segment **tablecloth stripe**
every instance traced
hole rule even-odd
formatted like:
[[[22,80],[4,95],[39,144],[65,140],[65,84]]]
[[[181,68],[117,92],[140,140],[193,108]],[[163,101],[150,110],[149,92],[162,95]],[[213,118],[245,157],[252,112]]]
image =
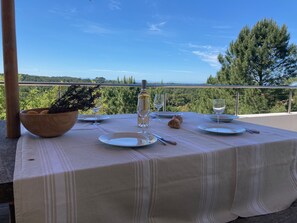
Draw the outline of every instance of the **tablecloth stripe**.
[[[149,181],[149,163],[147,159],[140,153],[135,150],[132,150],[132,153],[130,153],[131,158],[136,162],[134,162],[135,180],[135,211],[133,219],[133,222],[137,223],[139,222],[143,222],[146,220],[148,211],[148,206],[147,204],[148,202],[150,186]]]
[[[153,214],[154,212],[157,196],[158,175],[157,160],[151,160],[149,161],[150,165],[150,178],[151,182],[150,189],[150,200],[148,216],[149,223],[155,223],[154,214]]]
[[[77,219],[77,211],[76,190],[76,184],[74,168],[71,163],[67,156],[61,147],[57,142],[53,142],[54,146],[56,147],[56,151],[61,163],[63,166],[64,177],[66,194],[66,201],[68,205],[67,206],[67,212],[66,210],[67,215],[67,219],[66,221],[70,223],[76,223]]]
[[[291,184],[295,189],[297,192],[297,159],[294,159],[291,165],[290,172],[290,180]],[[291,141],[291,145],[292,143],[291,147],[293,148],[297,148],[297,142],[292,140]],[[293,150],[293,156],[296,157],[297,157],[297,149]]]
[[[48,223],[63,222],[71,222],[75,223],[77,218],[76,196],[75,185],[75,178],[73,170],[70,162],[67,158],[63,151],[58,144],[53,141],[55,140],[50,141],[41,139],[40,141],[40,154],[42,162],[42,166],[45,174],[44,181],[44,191],[46,199],[45,204],[47,212],[46,213],[46,220]],[[60,165],[53,165],[58,164]]]
[[[261,179],[263,179],[264,175],[263,169],[259,168],[255,168],[254,176],[250,182],[252,184],[250,185],[251,191],[250,196],[252,201],[251,204],[251,212],[255,213],[256,212],[260,214],[263,213],[267,213],[268,211],[262,201],[260,195],[260,191],[262,191],[261,185]],[[254,153],[251,154],[252,162],[251,166],[252,165],[256,166],[254,167],[259,167],[265,163],[262,162],[266,159],[262,159],[265,157],[265,153],[261,150],[259,145],[255,145]]]
[[[45,175],[44,180],[44,187],[43,192],[44,190],[44,198],[45,196],[44,204],[46,208],[45,217],[46,223],[48,223],[53,222],[53,223],[57,222],[56,216],[56,212],[55,199],[56,198],[55,193],[55,186],[54,188],[55,181],[52,168],[50,164],[48,149],[43,139],[39,141],[39,146],[41,149],[39,150],[40,154],[43,171]]]

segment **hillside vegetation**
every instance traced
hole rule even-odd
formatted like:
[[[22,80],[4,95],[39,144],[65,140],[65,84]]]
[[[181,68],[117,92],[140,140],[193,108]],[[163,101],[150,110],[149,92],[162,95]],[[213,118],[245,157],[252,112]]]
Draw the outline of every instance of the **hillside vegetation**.
[[[237,89],[207,89],[171,88],[148,88],[151,98],[151,109],[154,110],[153,102],[153,98],[156,93],[166,93],[167,97],[167,110],[172,111],[190,111],[207,114],[212,112],[212,99],[217,98],[226,98],[226,113],[235,114],[235,100]],[[239,114],[251,114],[277,112],[285,112],[288,108],[288,102],[289,90],[276,90],[240,89]],[[100,113],[105,114],[136,113],[137,96],[140,91],[140,87],[101,87],[100,90],[103,103]],[[47,107],[66,90],[66,87],[52,86],[54,87],[20,87],[20,110],[41,107]],[[0,85],[0,119],[5,119],[5,110],[4,87]],[[47,82],[67,82],[63,76],[60,81],[58,77],[50,78],[40,77]],[[124,83],[124,79],[126,84],[135,83],[134,79],[131,77],[115,81],[113,83]],[[95,82],[95,80],[69,78],[70,82]],[[32,81],[32,79],[39,79],[38,76],[20,75],[20,77],[25,76],[27,81]],[[292,110],[297,110],[297,106],[294,102]],[[0,75],[0,80],[3,80],[3,75]],[[293,101],[297,100],[295,95]],[[91,113],[90,110],[85,113]]]

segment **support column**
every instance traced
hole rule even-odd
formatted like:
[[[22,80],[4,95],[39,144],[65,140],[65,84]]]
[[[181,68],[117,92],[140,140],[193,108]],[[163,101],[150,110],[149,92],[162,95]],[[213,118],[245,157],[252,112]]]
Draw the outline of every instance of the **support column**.
[[[16,39],[15,18],[15,7],[14,0],[1,0],[2,20],[2,29],[3,51],[4,77],[5,86],[6,102],[6,114],[7,136],[9,138],[18,138],[20,135],[20,129],[19,106],[19,93],[18,76],[17,53]]]

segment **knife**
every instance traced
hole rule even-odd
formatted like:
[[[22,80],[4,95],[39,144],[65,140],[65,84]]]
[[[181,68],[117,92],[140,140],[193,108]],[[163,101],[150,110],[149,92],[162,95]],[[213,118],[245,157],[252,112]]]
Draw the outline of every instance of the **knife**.
[[[164,144],[164,142],[172,145],[177,145],[177,143],[173,141],[167,140],[162,137],[158,135],[153,133],[153,134],[158,140]]]
[[[246,129],[246,131],[252,134],[260,134],[260,131],[252,129]]]

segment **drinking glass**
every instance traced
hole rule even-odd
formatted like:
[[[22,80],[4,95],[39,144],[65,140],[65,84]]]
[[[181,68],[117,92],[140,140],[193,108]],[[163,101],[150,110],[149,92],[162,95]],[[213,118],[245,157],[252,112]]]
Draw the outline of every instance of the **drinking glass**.
[[[158,112],[159,114],[159,110],[164,106],[164,95],[162,94],[156,94],[154,98],[154,105]]]
[[[98,124],[97,120],[96,115],[99,111],[102,105],[102,103],[101,98],[99,98],[95,100],[95,105],[92,109],[94,118],[94,123],[92,124],[97,125],[98,125]]]
[[[213,102],[213,109],[215,113],[217,116],[217,121],[219,125],[219,117],[221,113],[222,115],[225,109],[225,100],[223,99],[214,99]]]
[[[149,102],[150,101],[144,100],[138,100],[137,107],[137,111],[138,115],[141,119],[141,123],[140,127],[142,128],[142,132],[144,132],[143,128],[148,126],[144,123],[146,118],[148,117],[150,111]]]

